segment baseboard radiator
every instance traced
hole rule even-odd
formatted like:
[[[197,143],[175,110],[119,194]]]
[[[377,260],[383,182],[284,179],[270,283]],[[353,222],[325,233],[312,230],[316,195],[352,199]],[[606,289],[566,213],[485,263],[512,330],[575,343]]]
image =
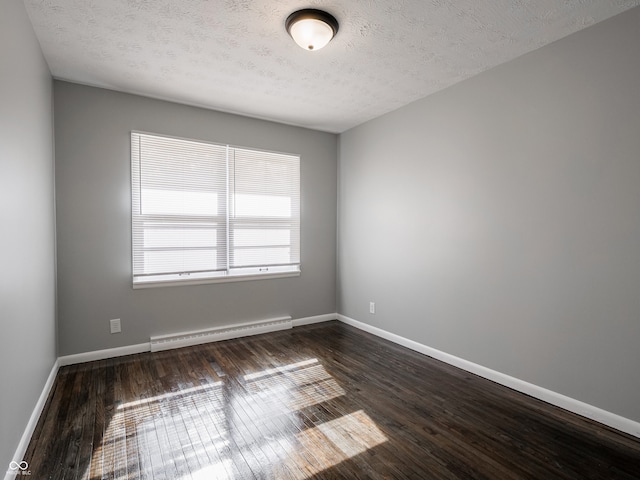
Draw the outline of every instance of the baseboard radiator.
[[[288,329],[292,329],[292,317],[287,316],[264,320],[233,325],[226,327],[218,327],[210,329],[173,334],[156,336],[150,337],[150,350],[154,352],[172,349],[218,341],[249,336],[264,333]]]

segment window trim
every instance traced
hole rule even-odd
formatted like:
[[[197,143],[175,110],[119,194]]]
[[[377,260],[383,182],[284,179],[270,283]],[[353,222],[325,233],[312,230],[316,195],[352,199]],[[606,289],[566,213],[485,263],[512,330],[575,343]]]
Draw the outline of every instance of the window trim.
[[[130,181],[131,195],[130,211],[131,241],[131,276],[133,289],[143,289],[167,286],[180,286],[222,283],[230,283],[268,279],[299,277],[302,271],[302,247],[300,243],[302,235],[301,226],[302,228],[301,154],[289,153],[230,144],[223,144],[211,141],[149,132],[138,130],[131,130],[129,135],[130,151],[132,148],[133,134],[145,135],[201,143],[233,149],[249,150],[261,153],[285,155],[298,157],[298,197],[299,207],[297,220],[298,224],[298,251],[299,259],[297,264],[285,265],[276,265],[257,267],[229,267],[225,270],[202,272],[204,273],[193,272],[186,274],[153,274],[136,277],[133,271],[134,241],[134,202],[133,174],[134,159],[131,155]],[[228,229],[230,220],[228,210],[226,216]],[[261,273],[262,269],[272,269]],[[227,252],[230,245],[225,245]],[[239,270],[245,270],[241,274]]]
[[[231,283],[238,282],[280,278],[299,277],[302,269],[298,268],[287,272],[245,274],[239,275],[228,274],[217,276],[213,276],[186,278],[180,278],[180,275],[166,275],[166,279],[157,279],[163,275],[155,275],[153,280],[144,280],[138,279],[133,281],[133,289],[142,289],[167,286],[177,286],[198,285],[220,283]]]

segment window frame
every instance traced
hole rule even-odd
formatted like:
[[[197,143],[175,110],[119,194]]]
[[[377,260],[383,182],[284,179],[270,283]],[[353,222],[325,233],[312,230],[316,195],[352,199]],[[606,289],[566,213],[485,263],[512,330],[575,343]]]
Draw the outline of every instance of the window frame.
[[[179,286],[236,282],[278,278],[299,277],[301,273],[302,250],[301,246],[302,222],[301,155],[234,145],[136,130],[132,130],[130,134],[131,164],[130,178],[131,196],[131,276],[133,289],[140,289],[167,286]],[[140,210],[142,191],[140,187],[140,161],[134,160],[134,135],[150,136],[227,148],[227,152],[238,150],[297,157],[297,203],[295,207],[297,215],[292,217],[294,225],[289,229],[297,238],[298,262],[285,265],[261,265],[253,267],[231,267],[230,260],[233,255],[233,238],[231,225],[233,212],[231,197],[229,154],[227,153],[226,180],[227,185],[225,211],[224,215],[198,216],[198,221],[210,221],[214,224],[221,219],[227,224],[223,232],[225,255],[228,260],[224,270],[199,272],[163,273],[136,275],[135,271],[136,239],[144,235],[144,228],[140,226],[145,217],[153,221],[166,220],[170,215],[135,213],[136,206]],[[176,215],[171,221],[188,224],[190,215]],[[250,221],[252,217],[243,217],[242,222]],[[187,247],[183,250],[197,250],[198,247]],[[136,177],[138,181],[137,192],[134,185]],[[288,245],[293,246],[293,239]]]

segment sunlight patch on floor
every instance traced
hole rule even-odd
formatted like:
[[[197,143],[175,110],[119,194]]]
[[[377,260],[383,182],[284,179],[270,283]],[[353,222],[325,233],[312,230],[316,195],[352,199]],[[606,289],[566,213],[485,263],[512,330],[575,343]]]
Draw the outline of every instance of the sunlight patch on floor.
[[[243,376],[246,381],[256,380],[256,379],[276,374],[280,374],[285,372],[294,370],[314,364],[318,363],[318,359],[315,358],[306,360],[283,366],[267,369],[257,372],[245,375]]]
[[[234,478],[230,473],[229,475],[231,460],[229,459],[216,463],[216,464],[207,466],[190,474],[190,475],[183,477],[179,480],[225,480]]]
[[[310,475],[314,475],[324,470],[328,469],[369,450],[389,440],[380,430],[372,419],[364,411],[360,410],[318,425],[313,428],[304,431],[297,435],[297,439],[303,447],[307,448],[316,455],[317,462],[306,466],[310,471]]]
[[[238,478],[238,471],[234,465],[234,456],[239,455],[262,460],[250,465],[254,471],[303,480],[356,456],[386,441],[386,437],[367,414],[361,410],[335,418],[335,409],[304,413],[306,409],[346,394],[316,358],[248,374],[235,383],[227,380],[185,388],[127,402],[117,406],[99,445],[93,452],[90,467],[92,473],[102,471],[102,466],[111,470],[115,479],[141,475],[154,476],[159,475],[183,480],[220,479]],[[314,416],[321,413],[325,422]]]
[[[254,374],[253,380],[248,381],[247,388],[250,392],[256,395],[264,402],[276,402],[281,409],[291,412],[306,408],[346,394],[344,391],[322,365],[318,363],[317,359],[313,359],[277,369],[269,369],[269,373],[261,372]]]
[[[154,396],[120,404],[117,408],[119,410],[138,407],[145,404],[149,404],[176,397],[193,394],[194,393],[199,393],[205,390],[216,388],[222,385],[222,381],[212,383],[184,389],[173,392],[169,392]]]

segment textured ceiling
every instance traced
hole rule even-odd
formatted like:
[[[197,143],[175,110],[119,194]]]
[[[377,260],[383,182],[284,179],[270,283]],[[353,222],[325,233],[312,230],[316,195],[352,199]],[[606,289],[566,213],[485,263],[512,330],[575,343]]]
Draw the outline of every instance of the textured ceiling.
[[[24,0],[52,74],[56,78],[338,133],[423,97],[640,4],[639,0],[310,0],[304,2],[293,0]],[[295,45],[283,27],[289,13],[307,7],[325,9],[337,18],[341,27],[335,39],[321,51],[308,52]]]

